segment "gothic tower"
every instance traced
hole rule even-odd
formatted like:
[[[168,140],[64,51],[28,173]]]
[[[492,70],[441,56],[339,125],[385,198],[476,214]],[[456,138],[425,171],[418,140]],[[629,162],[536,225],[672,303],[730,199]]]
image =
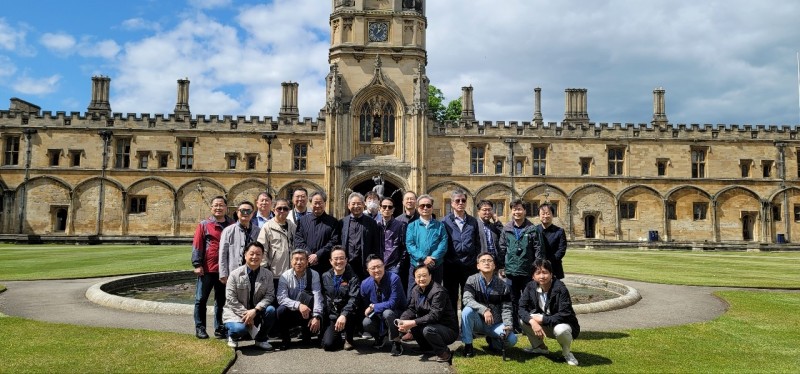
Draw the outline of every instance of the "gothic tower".
[[[326,114],[326,142],[327,146],[325,187],[331,194],[332,209],[342,204],[351,190],[361,190],[371,185],[373,177],[380,176],[385,183],[394,189],[425,191],[425,175],[422,162],[425,158],[428,78],[425,73],[427,58],[425,35],[427,24],[424,2],[420,0],[332,0],[330,23],[331,46],[329,53],[330,72],[327,77]]]

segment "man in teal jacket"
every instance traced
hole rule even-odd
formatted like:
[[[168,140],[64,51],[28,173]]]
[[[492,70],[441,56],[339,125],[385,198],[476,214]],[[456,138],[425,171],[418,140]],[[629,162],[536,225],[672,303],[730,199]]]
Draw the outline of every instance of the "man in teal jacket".
[[[516,199],[510,205],[512,216],[512,220],[503,227],[499,243],[501,256],[505,259],[505,268],[501,270],[501,274],[509,280],[511,285],[511,297],[514,314],[513,319],[515,331],[520,331],[519,316],[516,314],[521,293],[532,279],[533,263],[536,258],[544,258],[541,248],[541,242],[540,233],[530,221],[526,219],[526,213],[522,200]]]
[[[408,225],[406,233],[406,247],[410,258],[409,281],[407,290],[411,290],[414,285],[413,269],[423,263],[430,268],[433,281],[442,284],[443,272],[443,260],[447,250],[448,237],[444,225],[432,217],[434,200],[430,195],[424,194],[417,198],[417,209],[420,215],[419,219],[415,220]]]

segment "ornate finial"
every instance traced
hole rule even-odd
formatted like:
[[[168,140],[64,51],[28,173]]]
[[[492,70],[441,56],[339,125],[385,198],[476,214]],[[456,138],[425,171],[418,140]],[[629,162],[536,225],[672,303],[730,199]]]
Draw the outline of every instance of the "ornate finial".
[[[378,70],[382,68],[382,63],[381,58],[379,54],[376,54],[375,65],[375,69]]]

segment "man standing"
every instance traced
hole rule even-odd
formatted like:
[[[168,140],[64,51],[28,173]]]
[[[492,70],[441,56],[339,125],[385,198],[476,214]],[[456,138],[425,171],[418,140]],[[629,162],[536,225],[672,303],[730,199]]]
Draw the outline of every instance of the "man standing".
[[[308,268],[308,253],[302,249],[295,249],[291,256],[292,268],[287,270],[281,275],[277,294],[278,302],[277,316],[280,328],[281,350],[287,350],[290,346],[289,329],[295,326],[302,326],[302,340],[305,345],[309,344],[312,336],[320,332],[324,301],[321,289],[321,281],[318,273]]]
[[[297,223],[297,230],[295,238],[295,249],[304,249],[310,253],[308,261],[311,268],[322,274],[330,268],[329,258],[332,247],[340,243],[341,227],[339,221],[325,212],[327,197],[324,192],[318,191],[311,194],[312,214],[306,216]]]
[[[259,229],[264,226],[265,223],[274,216],[272,209],[273,196],[268,192],[264,191],[259,194],[256,201],[257,213],[253,221],[254,225],[258,227]]]
[[[366,209],[365,213],[374,220],[380,220],[380,213],[379,209],[380,201],[381,197],[377,193],[373,191],[369,191],[365,196],[364,201]]]
[[[245,264],[244,251],[252,242],[256,241],[259,229],[250,223],[254,208],[252,203],[246,201],[240,203],[237,209],[238,215],[238,219],[236,223],[228,226],[223,230],[220,239],[219,262],[219,274],[220,280],[224,285],[231,271]]]
[[[308,193],[306,189],[302,187],[298,187],[298,188],[294,190],[292,197],[293,208],[288,217],[289,220],[297,224],[301,218],[309,213],[307,209]]]
[[[414,268],[423,263],[430,268],[433,281],[441,284],[443,277],[443,260],[447,250],[448,236],[443,224],[435,219],[432,215],[434,200],[430,195],[424,194],[417,198],[417,207],[419,214],[419,218],[411,222],[407,227],[406,240],[407,251],[410,257],[410,264],[407,290],[411,290],[414,285],[414,277],[413,272]]]
[[[498,220],[494,210],[494,204],[488,200],[481,200],[478,204],[479,213],[478,214],[479,219],[478,222],[481,231],[483,231],[486,244],[486,251],[492,254],[495,258],[495,264],[498,269],[502,269],[504,266],[504,259],[498,257],[499,249],[499,241],[503,227],[502,223]]]
[[[222,339],[226,337],[225,330],[222,321],[223,308],[225,300],[225,285],[219,280],[219,247],[222,230],[234,222],[226,216],[227,202],[223,196],[216,196],[211,201],[211,216],[199,223],[196,229],[193,239],[191,260],[194,273],[197,277],[194,312],[194,319],[196,330],[196,338],[205,339],[209,337],[206,331],[206,305],[212,289],[214,292],[214,319],[215,337]]]
[[[419,215],[416,205],[417,203],[417,196],[415,192],[411,191],[407,191],[403,196],[403,209],[402,214],[397,217],[398,220],[407,224],[409,224],[414,220],[418,219]]]
[[[257,347],[269,351],[273,349],[268,341],[268,334],[276,319],[276,309],[271,305],[275,298],[275,292],[272,281],[273,275],[269,270],[261,267],[264,248],[260,243],[254,242],[249,244],[244,254],[246,264],[231,271],[226,286],[226,300],[223,316],[228,333],[228,346],[234,348],[238,347],[238,340],[244,337],[250,331]],[[253,330],[257,331],[254,335]]]
[[[280,198],[275,201],[275,214],[273,218],[266,222],[260,230],[257,240],[265,246],[265,254],[261,265],[270,269],[274,277],[274,284],[276,290],[280,275],[291,267],[291,253],[293,246],[296,228],[295,224],[287,219],[290,210],[288,200]]]
[[[380,207],[381,215],[378,222],[381,234],[382,242],[382,249],[384,264],[386,271],[394,273],[398,275],[402,275],[401,269],[407,258],[405,242],[406,223],[393,218],[394,206],[394,201],[390,198],[386,197],[381,200]]]
[[[553,277],[556,279],[564,279],[564,274],[562,260],[566,253],[567,247],[567,242],[565,233],[563,229],[552,223],[553,217],[553,206],[547,203],[545,203],[539,206],[539,216],[541,223],[539,230],[542,235],[542,251],[547,260],[550,261],[553,268]]]
[[[510,288],[495,272],[495,263],[494,256],[487,252],[483,252],[478,256],[477,263],[478,273],[472,275],[467,279],[464,290],[462,304],[463,304],[461,328],[462,334],[462,341],[465,345],[464,357],[474,357],[475,353],[472,343],[474,334],[478,333],[486,335],[489,350],[500,351],[504,345],[509,348],[517,343],[517,336],[511,331],[513,327],[513,315]]]
[[[366,258],[371,254],[380,254],[380,232],[374,218],[364,214],[364,196],[357,192],[352,192],[348,198],[348,208],[351,214],[345,217],[341,220],[342,234],[342,247],[346,250],[349,263],[353,270],[360,279],[364,278],[366,274]]]
[[[505,257],[505,266],[504,273],[511,283],[512,300],[513,306],[515,331],[520,331],[519,316],[516,314],[521,293],[532,279],[533,261],[540,256],[541,247],[538,231],[532,223],[526,219],[526,213],[522,200],[516,199],[510,205],[512,216],[512,220],[504,226],[500,242],[500,255]]]
[[[444,287],[447,291],[452,310],[458,310],[457,305],[463,291],[464,285],[468,277],[477,272],[475,265],[479,253],[486,251],[486,244],[483,231],[479,227],[477,220],[466,213],[466,193],[458,188],[451,193],[451,201],[452,213],[443,218],[443,222],[448,238],[448,249],[445,256],[444,271]]]

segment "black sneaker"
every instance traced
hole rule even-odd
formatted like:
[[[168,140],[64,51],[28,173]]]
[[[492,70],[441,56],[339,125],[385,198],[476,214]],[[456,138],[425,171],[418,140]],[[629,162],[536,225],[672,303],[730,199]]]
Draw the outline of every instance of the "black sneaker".
[[[375,341],[372,347],[379,350],[383,348],[384,344],[384,336],[380,336],[375,338]]]
[[[403,353],[404,349],[400,341],[393,341],[392,344],[391,355],[394,356],[401,356]]]
[[[218,339],[223,339],[227,337],[227,331],[224,327],[220,327],[214,330],[214,336]]]
[[[475,353],[474,348],[472,344],[466,344],[464,348],[464,356],[470,358],[475,356]]]
[[[196,337],[199,339],[208,339],[209,337],[204,327],[197,327],[196,330]]]

